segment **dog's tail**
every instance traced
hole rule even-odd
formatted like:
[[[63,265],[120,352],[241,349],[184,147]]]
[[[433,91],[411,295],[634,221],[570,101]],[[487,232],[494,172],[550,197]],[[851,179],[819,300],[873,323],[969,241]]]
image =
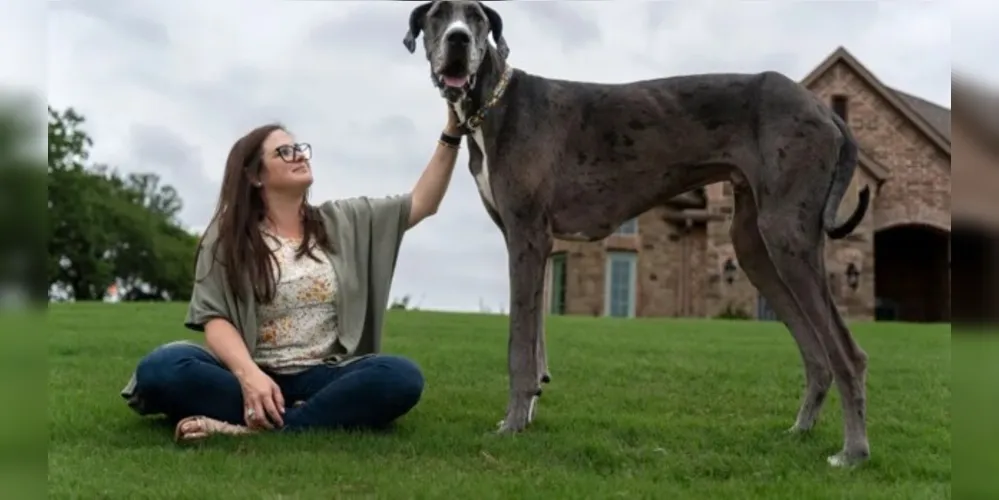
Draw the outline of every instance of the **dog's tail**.
[[[870,201],[870,188],[865,185],[860,192],[857,206],[849,218],[842,225],[837,225],[837,215],[840,204],[852,180],[858,161],[858,143],[849,128],[837,114],[833,113],[833,119],[843,136],[843,143],[841,147],[839,157],[835,166],[832,180],[826,202],[823,221],[825,231],[830,239],[842,239],[851,233],[860,223],[866,214]]]

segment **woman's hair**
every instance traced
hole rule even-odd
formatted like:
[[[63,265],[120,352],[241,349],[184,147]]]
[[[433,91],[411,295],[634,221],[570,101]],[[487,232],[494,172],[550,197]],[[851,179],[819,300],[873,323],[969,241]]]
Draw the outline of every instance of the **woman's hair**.
[[[254,129],[235,142],[228,156],[223,180],[216,209],[209,225],[217,224],[217,239],[212,249],[213,257],[212,262],[219,261],[225,270],[225,276],[230,288],[236,296],[242,298],[244,280],[248,275],[256,302],[268,303],[273,300],[276,283],[274,269],[276,259],[265,241],[260,226],[266,215],[265,202],[260,189],[253,184],[259,181],[263,165],[262,144],[273,131],[286,130],[281,124],[267,124]],[[308,255],[315,260],[312,252],[313,242],[327,251],[333,251],[318,208],[308,204],[308,192],[306,192],[301,211],[304,228],[303,239],[297,251],[297,257]],[[202,234],[199,251],[204,239]]]

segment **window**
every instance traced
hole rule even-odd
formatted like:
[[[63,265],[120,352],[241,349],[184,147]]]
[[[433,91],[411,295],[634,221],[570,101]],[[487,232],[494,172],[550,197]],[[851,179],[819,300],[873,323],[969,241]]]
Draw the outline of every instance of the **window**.
[[[836,95],[832,97],[832,108],[835,113],[843,119],[843,121],[848,123],[848,118],[847,114],[848,102],[846,95]]]
[[[633,235],[637,234],[637,218],[633,218],[623,223],[613,234],[624,235]]]
[[[605,285],[605,314],[614,317],[633,317],[635,313],[636,259],[636,254],[632,252],[608,252]]]
[[[565,315],[566,293],[566,258],[565,254],[555,254],[550,259],[551,272],[550,303],[550,314]]]

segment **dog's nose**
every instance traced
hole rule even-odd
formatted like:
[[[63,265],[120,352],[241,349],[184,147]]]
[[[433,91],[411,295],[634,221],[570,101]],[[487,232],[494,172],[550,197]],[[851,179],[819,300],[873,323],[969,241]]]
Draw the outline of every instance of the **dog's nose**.
[[[450,33],[446,36],[446,40],[448,44],[452,45],[461,46],[467,46],[471,42],[471,38],[469,33],[463,30],[455,30]]]

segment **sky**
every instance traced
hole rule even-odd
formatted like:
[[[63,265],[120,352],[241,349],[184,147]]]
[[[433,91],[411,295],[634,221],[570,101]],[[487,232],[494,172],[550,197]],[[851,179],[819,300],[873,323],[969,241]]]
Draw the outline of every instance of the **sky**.
[[[54,108],[72,107],[83,114],[95,142],[91,159],[126,171],[154,172],[179,190],[184,202],[181,221],[194,232],[206,226],[217,196],[226,154],[234,141],[254,126],[273,121],[284,122],[299,139],[314,145],[312,202],[358,195],[379,196],[409,191],[417,180],[431,154],[446,117],[445,105],[429,80],[427,64],[420,51],[411,56],[401,44],[414,1],[286,1],[236,0],[149,2],[122,0],[49,0],[46,19],[40,3],[16,0],[0,22],[0,82],[43,90]],[[842,44],[888,85],[949,107],[951,63],[998,85],[999,67],[989,67],[986,60],[999,44],[999,35],[986,20],[999,18],[999,4],[966,0],[885,2],[861,1],[796,2],[722,1],[645,2],[641,1],[487,2],[503,16],[512,65],[537,75],[614,83],[688,73],[780,71],[798,80]],[[451,186],[438,213],[409,232],[403,242],[392,297],[409,296],[418,308],[445,310],[506,310],[508,301],[507,259],[503,239],[483,208],[462,152]],[[27,40],[37,40],[37,47],[24,48]]]

